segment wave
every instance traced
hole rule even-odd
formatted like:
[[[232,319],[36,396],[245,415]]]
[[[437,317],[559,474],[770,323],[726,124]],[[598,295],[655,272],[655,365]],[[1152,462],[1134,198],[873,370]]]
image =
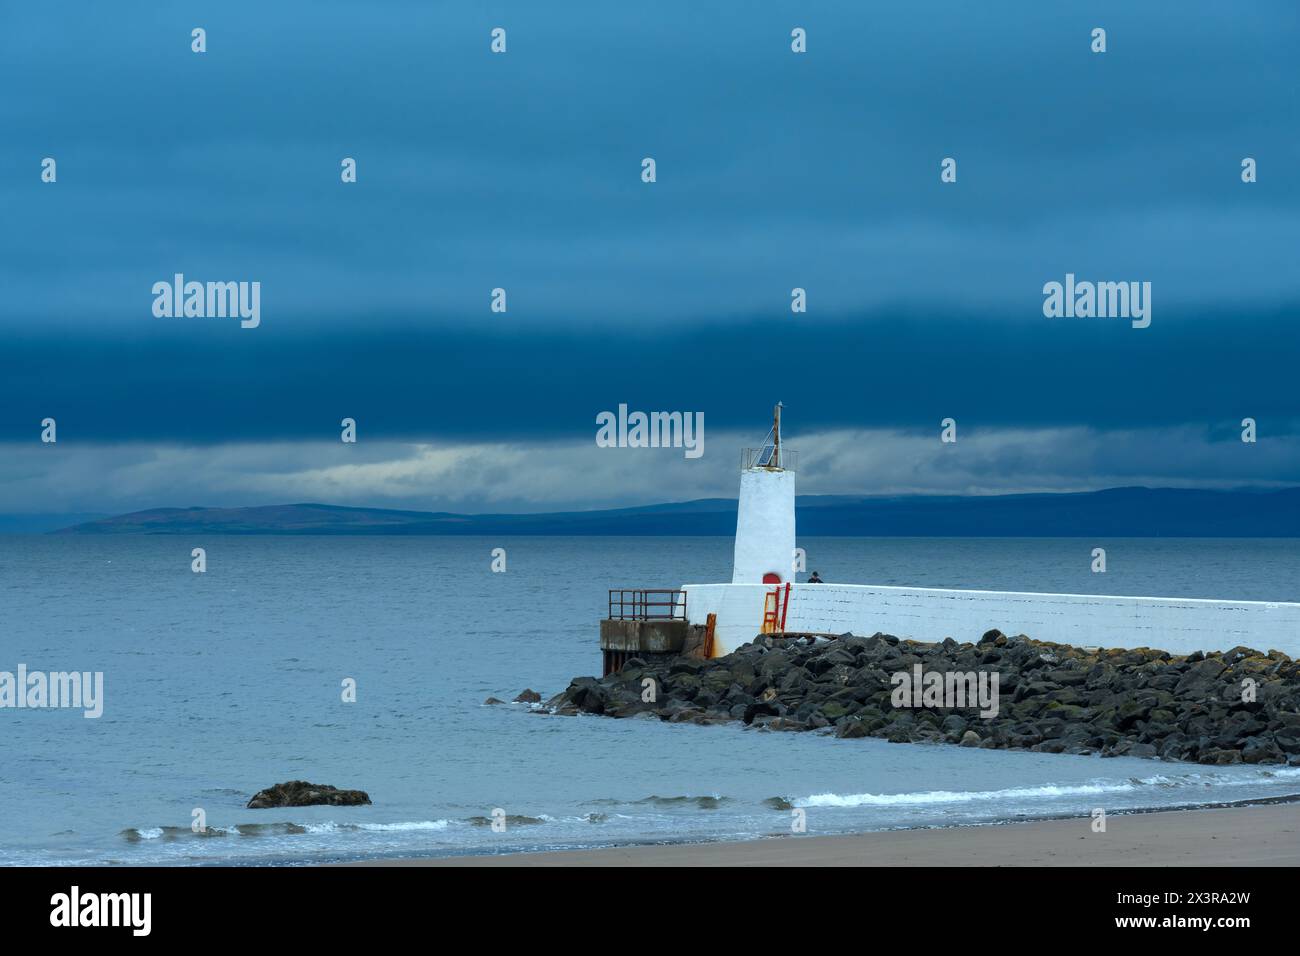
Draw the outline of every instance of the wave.
[[[842,795],[832,793],[818,794],[793,800],[793,806],[803,808],[852,808],[866,806],[920,805],[1020,799],[1039,797],[1049,798],[1062,796],[1087,795],[1131,791],[1137,789],[1130,784],[1086,784],[1082,785],[1028,787],[994,791],[931,791],[897,794],[873,794],[869,793]]]
[[[1289,780],[1300,776],[1300,767],[1272,767],[1252,777],[1230,776],[1218,773],[1164,774],[1124,780],[1097,780],[1076,784],[1053,784],[988,791],[925,791],[896,794],[878,794],[868,793],[850,794],[822,793],[800,798],[773,797],[763,802],[778,811],[796,808],[852,808],[868,806],[912,806],[1040,799],[1136,792],[1146,788],[1176,790],[1194,787],[1232,787],[1258,785],[1269,780]]]
[[[653,806],[667,808],[693,805],[700,809],[712,810],[733,802],[731,798],[714,794],[699,796],[665,796],[653,795],[635,800],[622,800],[611,798],[604,798],[587,801],[587,805],[600,806]]]
[[[523,815],[516,815],[510,814],[502,818],[507,826],[526,826],[539,825],[552,821],[550,817],[543,815],[539,817],[534,817]],[[466,822],[475,826],[491,826],[494,822],[493,818],[479,815],[468,818]]]
[[[304,825],[306,832],[315,834],[337,832],[392,832],[437,831],[446,830],[452,821],[441,819],[428,821],[413,821],[389,823],[339,823],[332,821]]]
[[[436,831],[446,829],[453,821],[445,820],[411,821],[388,823],[340,823],[333,821],[302,824],[291,822],[253,823],[236,824],[224,827],[208,826],[205,830],[196,832],[190,828],[173,826],[129,828],[120,831],[120,836],[130,842],[139,842],[159,840],[203,839],[232,836],[247,838],[342,832],[387,832]]]

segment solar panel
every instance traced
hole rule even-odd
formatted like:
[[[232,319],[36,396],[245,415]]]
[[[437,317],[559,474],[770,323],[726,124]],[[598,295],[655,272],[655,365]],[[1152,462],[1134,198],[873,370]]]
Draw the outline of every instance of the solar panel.
[[[773,460],[776,452],[775,437],[775,430],[773,427],[768,433],[754,463],[754,467],[768,467],[774,464]]]

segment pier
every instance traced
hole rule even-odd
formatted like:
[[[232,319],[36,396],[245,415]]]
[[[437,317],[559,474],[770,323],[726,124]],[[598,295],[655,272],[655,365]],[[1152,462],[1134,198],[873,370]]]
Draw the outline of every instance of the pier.
[[[796,546],[795,507],[795,456],[782,439],[782,405],[774,407],[772,425],[762,445],[742,452],[732,582],[685,584],[678,588],[610,590],[608,619],[600,624],[605,675],[620,670],[627,660],[677,653],[707,659],[725,656],[761,635],[869,636],[878,633],[921,642],[973,642],[992,629],[1074,647],[1157,648],[1174,656],[1249,648],[1300,658],[1300,603],[1202,598],[1023,592],[797,581],[795,572],[803,568],[803,551]]]
[[[634,657],[645,659],[677,655],[687,652],[693,626],[687,621],[686,592],[680,589],[609,589],[608,617],[600,622],[600,643],[603,659],[603,674],[607,676],[621,669],[626,661]]]

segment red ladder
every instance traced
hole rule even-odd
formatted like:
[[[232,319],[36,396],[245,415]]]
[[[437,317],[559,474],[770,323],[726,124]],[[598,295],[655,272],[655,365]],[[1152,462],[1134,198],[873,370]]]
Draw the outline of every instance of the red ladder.
[[[772,591],[765,594],[764,614],[761,633],[766,634],[784,632],[788,610],[791,585],[786,583],[783,590],[780,585]]]

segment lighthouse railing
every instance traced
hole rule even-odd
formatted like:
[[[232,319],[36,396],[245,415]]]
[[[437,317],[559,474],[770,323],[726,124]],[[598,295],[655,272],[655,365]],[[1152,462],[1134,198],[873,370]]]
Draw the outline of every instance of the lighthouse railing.
[[[686,591],[678,589],[610,589],[608,618],[612,620],[686,620]]]
[[[774,470],[798,471],[798,452],[783,445],[779,450],[779,465],[773,465],[774,446],[770,444],[762,447],[744,448],[741,455],[741,470],[747,470],[758,468],[770,468]]]

